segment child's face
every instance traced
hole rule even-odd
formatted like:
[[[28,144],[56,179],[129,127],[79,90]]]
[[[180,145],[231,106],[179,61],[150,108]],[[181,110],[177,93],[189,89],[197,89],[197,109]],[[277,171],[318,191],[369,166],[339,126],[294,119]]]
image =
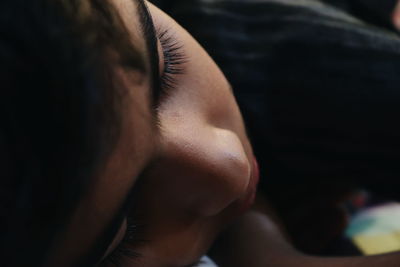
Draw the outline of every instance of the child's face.
[[[194,39],[171,18],[151,4],[147,3],[155,28],[159,32],[157,41],[158,51],[150,51],[146,41],[146,33],[139,16],[148,16],[137,0],[112,0],[132,35],[132,41],[143,53],[148,69],[145,79],[138,73],[117,69],[118,77],[129,91],[122,101],[123,113],[122,134],[105,170],[91,189],[91,193],[82,201],[69,226],[66,237],[57,253],[57,266],[68,266],[73,260],[84,256],[99,242],[107,242],[108,250],[104,255],[99,255],[100,266],[113,266],[112,261],[117,259],[121,266],[185,266],[193,263],[206,252],[216,236],[227,222],[250,206],[258,178],[251,147],[247,137],[241,115],[234,98],[229,84],[213,61]],[[153,77],[159,69],[163,87],[169,89],[161,98],[155,110],[152,100],[154,85],[160,77]],[[134,204],[125,211],[119,221],[115,219],[128,195],[132,192],[135,187]],[[103,236],[104,231],[108,232],[110,223],[115,227],[111,238]],[[158,52],[159,64],[150,64]],[[131,219],[137,223],[137,231],[132,231]],[[138,257],[126,255],[138,252]],[[159,36],[166,30],[166,35]]]

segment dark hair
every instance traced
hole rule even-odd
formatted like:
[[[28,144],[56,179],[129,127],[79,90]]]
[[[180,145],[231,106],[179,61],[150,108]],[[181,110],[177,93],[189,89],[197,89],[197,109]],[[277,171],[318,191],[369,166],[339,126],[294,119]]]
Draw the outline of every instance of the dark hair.
[[[110,153],[118,137],[119,121],[118,103],[119,99],[117,84],[113,81],[112,62],[144,72],[144,64],[140,53],[131,45],[126,29],[111,4],[103,0],[3,0],[0,4],[0,198],[0,218],[0,252],[3,266],[37,266],[42,264],[50,247],[67,222],[82,195]]]

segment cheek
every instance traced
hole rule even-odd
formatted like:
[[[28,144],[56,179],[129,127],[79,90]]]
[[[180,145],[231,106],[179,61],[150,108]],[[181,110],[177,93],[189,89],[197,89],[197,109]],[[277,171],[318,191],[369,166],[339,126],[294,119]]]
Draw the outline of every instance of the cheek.
[[[184,67],[184,74],[175,76],[177,82],[173,90],[171,90],[160,108],[161,113],[169,113],[168,116],[176,116],[172,113],[180,113],[187,114],[188,112],[193,113],[199,118],[196,119],[201,119],[214,126],[229,129],[238,133],[244,133],[243,123],[239,109],[232,93],[230,85],[218,67],[205,51],[188,35],[185,42],[185,55],[188,57]]]
[[[221,127],[231,129],[244,137],[244,129],[241,115],[231,91],[229,84],[220,70],[207,53],[188,32],[181,27],[171,18],[150,4],[150,10],[152,14],[156,28],[169,29],[173,37],[179,45],[185,57],[185,62],[182,67],[184,74],[173,75],[176,82],[173,90],[168,91],[169,96],[163,103],[159,110],[166,110],[172,107],[173,111],[177,109],[184,110],[192,110],[197,113],[210,123]],[[164,54],[159,51],[160,57]],[[161,57],[159,61],[163,62]]]

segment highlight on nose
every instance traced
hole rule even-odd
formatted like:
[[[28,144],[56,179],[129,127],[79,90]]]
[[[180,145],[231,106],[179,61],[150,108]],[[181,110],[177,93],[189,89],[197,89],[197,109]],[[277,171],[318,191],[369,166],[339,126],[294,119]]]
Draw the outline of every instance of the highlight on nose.
[[[215,140],[216,148],[215,154],[217,159],[220,164],[219,165],[226,177],[228,183],[231,187],[232,193],[236,195],[240,195],[244,193],[244,192],[247,187],[251,173],[251,165],[246,154],[242,143],[237,135],[231,131],[224,129],[218,128],[214,129],[215,135]]]
[[[201,213],[206,216],[211,216],[218,213],[235,201],[241,198],[246,194],[251,174],[251,165],[238,136],[234,133],[228,130],[217,128],[213,128],[211,138],[206,142],[196,143],[197,151],[204,151],[191,160],[197,161],[197,168],[194,168],[193,179],[199,179],[206,185],[209,196],[203,200]]]

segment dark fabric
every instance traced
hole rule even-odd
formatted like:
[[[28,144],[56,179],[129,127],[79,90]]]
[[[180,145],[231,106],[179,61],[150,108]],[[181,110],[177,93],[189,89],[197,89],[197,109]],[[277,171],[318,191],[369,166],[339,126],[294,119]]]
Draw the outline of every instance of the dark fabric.
[[[342,182],[367,187],[373,191],[393,197],[399,197],[400,183],[400,129],[398,119],[400,115],[400,39],[396,33],[370,23],[346,11],[318,1],[308,0],[216,1],[177,1],[169,12],[193,34],[216,60],[232,84],[249,129],[265,180],[263,188],[272,196],[306,185]]]
[[[366,21],[370,21],[375,24],[378,24],[391,27],[390,22],[391,14],[398,0],[319,0],[322,2],[327,4],[344,10],[352,14],[361,18]],[[151,2],[155,4],[159,7],[168,12],[173,12],[174,8],[178,7],[180,4],[186,1],[180,0],[151,0]],[[236,0],[239,2],[260,2],[260,0]],[[220,2],[220,0],[211,0],[210,2]],[[194,0],[185,0],[191,4]]]
[[[392,14],[394,8],[398,0],[322,0],[331,5],[333,5],[346,10],[356,16],[361,18],[366,21],[371,23],[377,25],[394,29],[394,28],[391,22]]]

